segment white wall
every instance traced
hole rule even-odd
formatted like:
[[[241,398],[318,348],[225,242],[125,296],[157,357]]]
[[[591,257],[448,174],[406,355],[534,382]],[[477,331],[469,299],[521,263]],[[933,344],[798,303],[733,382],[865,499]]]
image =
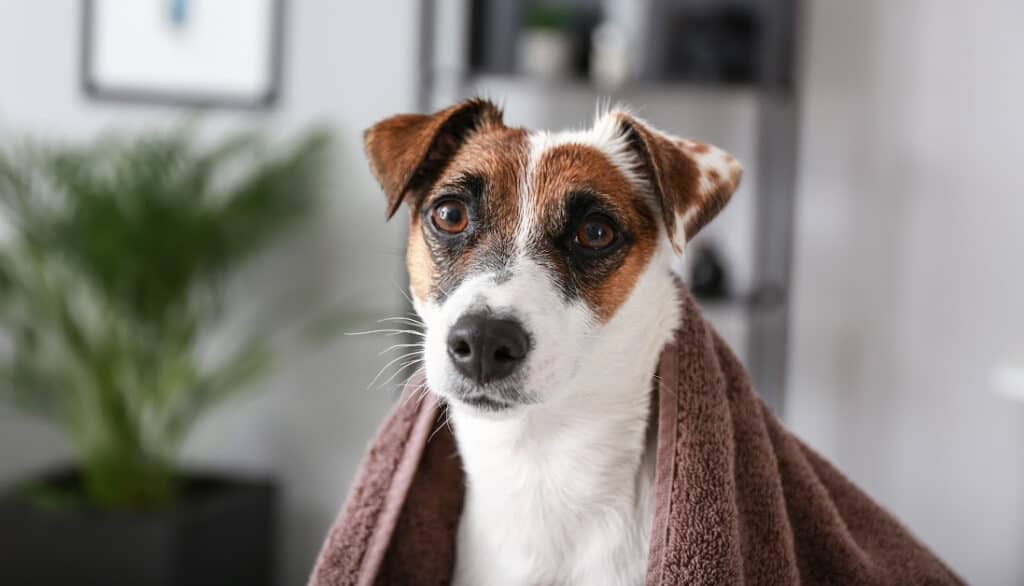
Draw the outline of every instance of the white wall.
[[[973,584],[1024,584],[1024,405],[994,396],[990,387],[991,371],[1004,361],[1024,365],[1024,185],[1021,164],[1024,129],[1024,76],[1021,72],[1023,3],[1010,1],[938,2],[932,0],[808,1],[795,268],[796,289],[788,423],[891,509]]]
[[[417,3],[410,0],[347,2],[332,0],[291,0],[289,4],[283,101],[269,113],[244,114],[210,113],[203,118],[213,128],[257,122],[284,136],[314,121],[329,123],[336,133],[335,184],[329,204],[308,233],[296,237],[244,274],[242,289],[295,304],[308,301],[289,299],[287,293],[297,282],[315,286],[320,300],[350,300],[357,309],[383,316],[401,311],[401,222],[384,225],[384,203],[361,154],[361,130],[379,118],[415,107]],[[280,541],[283,548],[282,584],[297,584],[305,581],[317,548],[344,495],[367,442],[392,398],[387,389],[371,392],[363,390],[384,360],[376,355],[387,342],[368,336],[343,338],[332,346],[299,358],[264,384],[264,390],[227,406],[202,422],[185,450],[190,461],[200,465],[228,466],[271,473],[282,481],[284,505]],[[136,128],[178,122],[184,113],[168,108],[103,104],[84,100],[78,85],[79,2],[64,0],[0,0],[0,140],[33,137],[83,139],[109,127]],[[0,413],[0,484],[70,457],[69,446],[54,431],[24,422],[11,413]]]

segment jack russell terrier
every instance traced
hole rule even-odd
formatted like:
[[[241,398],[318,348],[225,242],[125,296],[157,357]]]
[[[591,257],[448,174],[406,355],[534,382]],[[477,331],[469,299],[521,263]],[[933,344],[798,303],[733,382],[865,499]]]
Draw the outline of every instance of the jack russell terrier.
[[[741,166],[731,155],[713,146],[671,136],[622,110],[600,114],[589,131],[535,132],[504,125],[500,108],[485,100],[470,100],[432,115],[400,115],[381,121],[366,132],[365,141],[371,168],[386,193],[389,219],[405,201],[411,214],[407,260],[413,304],[425,325],[424,358],[427,387],[447,405],[468,483],[457,539],[455,583],[460,585],[529,584],[641,584],[644,580],[654,504],[654,436],[651,429],[653,378],[661,348],[671,340],[680,319],[676,266],[686,244],[726,203],[740,181]]]

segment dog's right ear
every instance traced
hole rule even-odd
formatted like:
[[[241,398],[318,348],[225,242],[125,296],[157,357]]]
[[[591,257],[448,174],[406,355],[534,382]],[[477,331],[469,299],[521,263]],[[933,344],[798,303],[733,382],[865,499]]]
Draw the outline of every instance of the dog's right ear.
[[[641,120],[625,112],[610,113],[617,121],[629,144],[640,159],[640,166],[649,178],[653,192],[661,207],[664,223],[671,247],[680,254],[687,242],[723,208],[739,185],[743,168],[732,155],[714,146],[691,140],[677,138],[657,130]]]
[[[453,106],[430,115],[408,114],[394,116],[377,123],[364,133],[364,142],[371,169],[387,197],[387,219],[391,218],[400,206],[410,195],[421,197],[466,139],[475,132],[488,125],[502,125],[502,111],[488,100],[474,99]]]

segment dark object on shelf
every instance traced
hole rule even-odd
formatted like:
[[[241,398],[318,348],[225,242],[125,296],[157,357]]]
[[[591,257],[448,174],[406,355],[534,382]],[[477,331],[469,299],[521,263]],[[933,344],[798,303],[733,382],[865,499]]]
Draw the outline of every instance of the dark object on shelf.
[[[676,12],[670,20],[670,29],[665,37],[662,78],[678,81],[733,84],[738,83],[752,83],[758,81],[758,50],[761,24],[757,14],[751,7],[726,6],[720,7],[687,8]]]
[[[516,47],[523,31],[532,28],[555,28],[567,35],[570,41],[570,58],[571,78],[586,79],[590,66],[590,40],[592,32],[600,20],[601,12],[596,2],[563,3],[559,2],[523,2],[499,0],[472,0],[469,5],[469,41],[467,61],[470,70],[477,73],[502,74],[508,75],[522,73],[522,63],[517,63]]]
[[[208,476],[187,477],[183,497],[178,505],[166,510],[147,512],[111,512],[35,502],[27,493],[19,492],[0,497],[0,584],[25,586],[108,585],[157,586],[267,586],[273,581],[274,487],[268,482]],[[51,495],[73,494],[79,480],[76,472],[67,470],[49,477],[43,485]]]
[[[727,272],[719,253],[715,248],[709,245],[703,245],[696,248],[694,252],[694,259],[691,269],[690,286],[693,293],[698,299],[709,300],[723,300],[729,297],[729,281]]]

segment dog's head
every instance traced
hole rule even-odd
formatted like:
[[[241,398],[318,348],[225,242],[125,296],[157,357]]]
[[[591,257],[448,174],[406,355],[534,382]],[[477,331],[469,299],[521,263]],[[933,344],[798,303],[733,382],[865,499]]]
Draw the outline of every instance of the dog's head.
[[[559,133],[535,132],[505,126],[500,109],[488,101],[471,100],[431,115],[400,115],[381,121],[365,133],[369,162],[387,197],[389,219],[405,201],[411,212],[407,262],[414,305],[427,326],[424,354],[428,386],[450,402],[482,412],[496,412],[552,400],[563,394],[597,384],[637,352],[657,353],[675,326],[676,302],[673,268],[687,241],[723,207],[738,184],[742,168],[732,156],[715,147],[666,135],[623,111],[600,114],[591,130]]]

